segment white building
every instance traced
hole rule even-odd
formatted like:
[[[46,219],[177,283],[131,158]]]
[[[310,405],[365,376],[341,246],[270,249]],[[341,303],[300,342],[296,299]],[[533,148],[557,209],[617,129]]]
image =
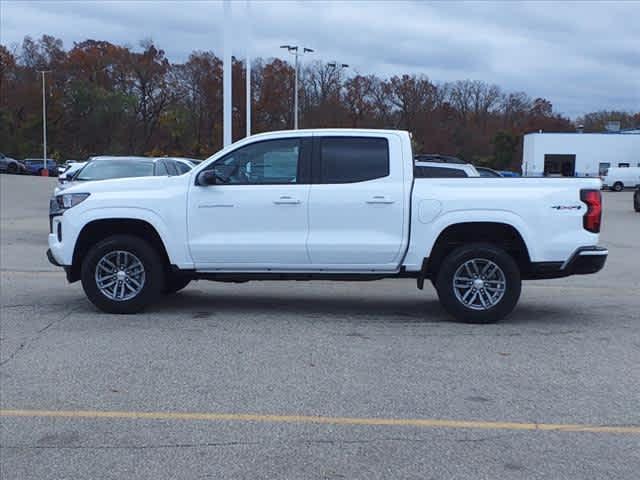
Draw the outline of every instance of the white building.
[[[523,176],[532,176],[553,175],[591,177],[602,176],[608,167],[640,167],[640,132],[637,130],[612,133],[532,133],[524,136],[522,171]]]

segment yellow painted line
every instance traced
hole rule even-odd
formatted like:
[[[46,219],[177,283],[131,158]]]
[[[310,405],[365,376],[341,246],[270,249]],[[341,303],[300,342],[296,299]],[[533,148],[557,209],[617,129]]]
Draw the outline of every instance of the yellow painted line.
[[[348,425],[459,429],[503,430],[538,431],[577,432],[627,434],[640,434],[640,426],[629,426],[541,423],[431,419],[373,418],[315,416],[301,415],[238,414],[226,413],[147,412],[117,411],[76,411],[0,409],[0,417],[34,417],[59,418],[158,420],[181,420],[221,422],[248,422],[271,423]]]

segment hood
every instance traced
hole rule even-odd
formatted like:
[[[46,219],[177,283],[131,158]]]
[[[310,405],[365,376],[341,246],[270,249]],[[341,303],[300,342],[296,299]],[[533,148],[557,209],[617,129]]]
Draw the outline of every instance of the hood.
[[[118,192],[136,190],[134,191],[156,190],[185,177],[191,177],[186,173],[185,175],[169,177],[167,176],[160,176],[138,177],[88,181],[73,181],[60,185],[60,189],[67,193],[87,193],[110,192]]]

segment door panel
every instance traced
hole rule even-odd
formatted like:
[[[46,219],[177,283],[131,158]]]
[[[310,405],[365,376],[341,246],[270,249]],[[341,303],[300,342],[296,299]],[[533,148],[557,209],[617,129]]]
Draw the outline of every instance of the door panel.
[[[381,164],[381,145],[369,142],[366,138],[326,137],[316,138],[317,148],[314,147],[313,172],[322,172],[314,178],[319,182],[311,186],[309,201],[309,235],[307,246],[313,267],[330,268],[358,268],[366,265],[367,268],[389,270],[395,269],[400,260],[405,232],[405,187],[400,140],[392,136],[383,140],[388,147],[386,154],[387,166]]]
[[[307,265],[309,261],[305,246],[308,222],[307,211],[310,185],[214,185],[206,187],[193,186],[189,200],[189,229],[191,253],[197,268],[219,268],[234,265],[252,267],[286,267],[290,265]]]
[[[308,165],[311,152],[311,138],[304,139],[300,138],[286,138],[254,142],[238,148],[205,168],[215,174],[217,184],[207,186],[193,185],[190,190],[188,205],[188,228],[191,253],[197,269],[247,269],[251,270],[305,268],[310,263],[306,247],[308,231],[309,170]]]

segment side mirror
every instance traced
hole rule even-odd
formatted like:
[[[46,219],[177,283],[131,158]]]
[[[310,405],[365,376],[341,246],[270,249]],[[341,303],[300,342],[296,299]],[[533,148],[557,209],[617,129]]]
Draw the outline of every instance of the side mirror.
[[[201,186],[207,186],[214,185],[218,183],[217,176],[213,170],[206,170],[198,174],[197,180],[197,184]]]

